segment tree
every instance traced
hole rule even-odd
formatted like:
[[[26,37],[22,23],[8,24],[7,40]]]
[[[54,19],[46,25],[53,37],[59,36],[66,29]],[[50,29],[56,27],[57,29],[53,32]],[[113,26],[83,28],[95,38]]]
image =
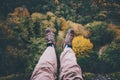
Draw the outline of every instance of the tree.
[[[120,67],[119,69],[120,63],[119,64],[120,60],[120,38],[116,38],[110,45],[102,55],[102,58],[103,60],[111,65],[111,71],[120,71]]]
[[[83,72],[87,72],[96,73],[100,73],[99,65],[97,64],[99,64],[99,60],[97,52],[93,51],[92,51],[90,52],[89,53],[89,57],[83,56],[79,56],[81,57],[77,58],[78,63],[82,69]]]
[[[86,25],[85,26],[86,29],[90,31],[90,33],[89,37],[91,41],[94,45],[94,47],[95,49],[100,47],[101,46],[102,46],[109,43],[113,40],[115,36],[115,32],[113,30],[109,29],[108,25],[106,23],[102,22],[92,22],[94,23],[89,23]]]

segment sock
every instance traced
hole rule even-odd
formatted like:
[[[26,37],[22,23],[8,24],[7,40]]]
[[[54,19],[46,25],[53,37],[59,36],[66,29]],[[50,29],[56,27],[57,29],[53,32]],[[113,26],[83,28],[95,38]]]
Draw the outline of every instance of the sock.
[[[65,48],[72,48],[72,46],[71,46],[67,44],[66,43]]]
[[[53,43],[49,43],[48,42],[47,47],[52,46],[50,47],[54,47],[54,44]]]

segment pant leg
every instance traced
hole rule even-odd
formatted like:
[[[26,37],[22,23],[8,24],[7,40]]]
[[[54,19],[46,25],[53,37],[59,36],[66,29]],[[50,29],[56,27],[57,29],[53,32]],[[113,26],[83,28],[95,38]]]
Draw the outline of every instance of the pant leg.
[[[56,79],[57,65],[57,61],[54,47],[47,47],[47,48],[40,58],[35,68],[31,77],[31,80],[55,80]]]
[[[75,54],[74,53],[71,48],[65,48],[60,57],[60,62],[61,66],[60,69],[60,80],[83,80],[82,77],[82,72],[80,67],[77,63]]]

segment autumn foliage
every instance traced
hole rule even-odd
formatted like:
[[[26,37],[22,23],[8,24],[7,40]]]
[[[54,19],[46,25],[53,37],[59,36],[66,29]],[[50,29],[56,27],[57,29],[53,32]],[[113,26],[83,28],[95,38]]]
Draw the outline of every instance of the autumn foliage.
[[[83,72],[90,72],[99,74],[100,73],[106,73],[119,71],[120,73],[120,67],[119,69],[120,63],[120,11],[120,7],[119,0],[87,0],[89,1],[83,0],[12,0],[14,1],[8,0],[4,0],[0,2],[0,57],[0,80],[25,80],[29,80],[30,77],[26,79],[25,78],[26,76],[31,75],[32,72],[35,65],[36,65],[39,58],[45,49],[46,47],[46,43],[44,37],[44,31],[47,27],[51,27],[55,34],[55,42],[56,40],[55,50],[58,56],[63,50],[62,46],[63,46],[64,41],[66,32],[69,28],[73,28],[74,32],[75,32],[75,36],[72,43],[73,45],[73,49],[77,57],[78,63],[80,66]],[[95,76],[95,79],[94,79],[91,75],[89,79],[85,76],[85,80],[94,80],[98,79]],[[15,78],[7,79],[6,78],[6,76],[12,74],[13,74]],[[114,78],[110,78],[108,79],[114,80],[120,80],[120,78],[115,77],[115,79]],[[20,77],[19,74],[21,74],[25,76],[25,77]],[[21,79],[19,79],[15,77],[19,77]],[[109,78],[103,78],[106,80]],[[5,79],[2,78],[4,75]],[[100,78],[100,80],[104,80],[102,79]],[[98,56],[100,55],[101,57]],[[59,67],[59,62],[58,65]]]
[[[89,52],[92,50],[93,46],[93,45],[90,41],[90,40],[82,36],[78,36],[74,38],[72,43],[73,47],[73,49],[77,57],[84,56],[89,57]]]

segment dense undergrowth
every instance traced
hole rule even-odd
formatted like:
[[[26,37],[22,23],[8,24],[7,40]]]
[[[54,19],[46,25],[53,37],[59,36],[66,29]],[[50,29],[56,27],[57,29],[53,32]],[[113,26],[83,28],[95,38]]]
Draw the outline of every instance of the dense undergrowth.
[[[73,28],[75,32],[75,37],[73,40],[73,49],[76,54],[77,59],[78,63],[81,67],[83,72],[83,76],[85,80],[119,80],[120,78],[120,67],[119,69],[120,63],[120,28],[119,19],[120,13],[119,8],[120,10],[120,5],[118,4],[118,0],[113,1],[113,0],[107,1],[109,0],[97,0],[99,1],[93,0],[88,1],[84,0],[64,0],[66,1],[60,0],[54,0],[49,1],[45,0],[30,0],[30,2],[26,1],[24,1],[24,3],[20,1],[17,2],[16,0],[12,3],[8,0],[4,0],[1,4],[0,10],[4,10],[0,14],[0,80],[29,80],[31,74],[39,58],[46,47],[46,43],[44,37],[44,31],[47,27],[51,27],[55,34],[56,46],[56,51],[59,58],[59,56],[62,51],[62,44],[64,41],[65,34],[68,28]],[[24,6],[21,5],[26,5]]]

